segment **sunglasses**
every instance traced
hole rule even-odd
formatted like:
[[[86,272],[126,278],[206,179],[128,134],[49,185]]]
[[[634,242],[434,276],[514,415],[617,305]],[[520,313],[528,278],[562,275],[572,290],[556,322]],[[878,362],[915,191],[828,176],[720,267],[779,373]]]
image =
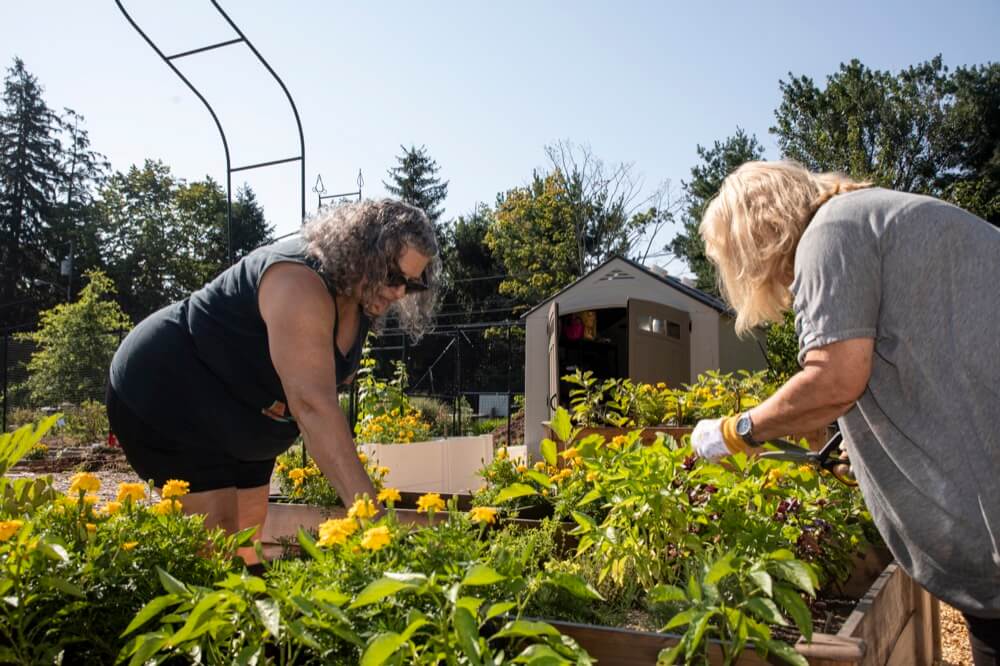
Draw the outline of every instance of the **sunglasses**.
[[[429,284],[427,283],[426,272],[422,273],[419,279],[408,278],[397,267],[391,270],[386,279],[385,285],[391,288],[405,286],[405,294],[419,293],[429,289]]]

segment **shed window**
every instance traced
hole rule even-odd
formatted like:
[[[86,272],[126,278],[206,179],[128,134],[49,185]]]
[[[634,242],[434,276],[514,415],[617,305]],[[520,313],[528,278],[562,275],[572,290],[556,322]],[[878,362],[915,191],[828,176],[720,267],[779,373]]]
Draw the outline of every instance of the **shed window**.
[[[674,322],[668,322],[667,327],[667,336],[677,339],[681,339],[681,329],[680,325]]]

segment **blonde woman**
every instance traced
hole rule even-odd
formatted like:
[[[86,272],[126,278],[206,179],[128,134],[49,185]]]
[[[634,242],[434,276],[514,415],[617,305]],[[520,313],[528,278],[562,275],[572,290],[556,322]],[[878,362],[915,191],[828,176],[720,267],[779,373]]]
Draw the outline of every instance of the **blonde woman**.
[[[439,273],[438,250],[432,225],[423,211],[402,202],[387,199],[354,203],[326,210],[306,223],[300,236],[257,249],[186,299],[152,314],[126,336],[111,364],[107,404],[110,423],[136,473],[161,488],[169,478],[188,481],[191,492],[182,499],[184,512],[206,514],[206,524],[233,532],[265,522],[269,483],[276,456],[286,450],[300,433],[322,473],[346,501],[361,493],[376,496],[371,482],[357,455],[351,431],[338,402],[338,388],[350,381],[359,365],[364,338],[391,311],[398,315],[402,327],[418,337],[430,323]],[[249,563],[255,559],[251,549],[241,553]]]
[[[885,190],[835,174],[814,174],[793,162],[749,162],[729,175],[706,211],[700,229],[708,256],[717,266],[722,293],[736,312],[738,332],[744,333],[765,322],[780,321],[785,310],[794,308],[801,369],[770,399],[746,413],[726,419],[699,422],[692,437],[697,453],[713,460],[788,433],[814,431],[838,419],[862,493],[880,531],[900,566],[932,593],[965,612],[978,664],[995,664],[1000,638],[1000,245],[1000,231],[974,215],[935,198]]]

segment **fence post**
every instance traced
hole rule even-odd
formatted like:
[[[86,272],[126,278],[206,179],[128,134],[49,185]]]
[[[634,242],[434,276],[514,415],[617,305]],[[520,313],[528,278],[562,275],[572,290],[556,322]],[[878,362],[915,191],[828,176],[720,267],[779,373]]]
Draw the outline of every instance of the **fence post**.
[[[506,331],[507,360],[506,375],[506,387],[507,391],[506,404],[507,435],[506,444],[507,447],[512,446],[512,421],[511,398],[511,372],[512,366],[511,327],[508,323]]]
[[[5,433],[7,429],[8,397],[8,357],[9,335],[4,333],[3,341],[2,364],[2,396],[3,400],[2,413],[2,429],[0,429],[0,433]]]
[[[462,401],[462,379],[461,348],[461,341],[456,333],[455,337],[457,344],[456,343],[457,359],[456,371],[457,379],[456,387],[457,399],[457,431],[456,435],[462,437],[462,421],[461,417]]]

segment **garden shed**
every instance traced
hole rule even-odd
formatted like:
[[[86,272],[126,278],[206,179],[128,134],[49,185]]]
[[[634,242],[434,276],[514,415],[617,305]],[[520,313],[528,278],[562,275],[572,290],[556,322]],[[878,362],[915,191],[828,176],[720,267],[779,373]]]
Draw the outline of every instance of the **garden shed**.
[[[525,443],[530,457],[537,458],[544,422],[558,404],[569,406],[569,386],[558,378],[577,370],[591,370],[597,378],[629,377],[632,381],[651,383],[665,382],[672,387],[691,382],[701,373],[715,369],[728,372],[744,369],[753,371],[767,368],[763,332],[741,339],[735,333],[735,315],[722,301],[661,271],[615,256],[525,313]]]

